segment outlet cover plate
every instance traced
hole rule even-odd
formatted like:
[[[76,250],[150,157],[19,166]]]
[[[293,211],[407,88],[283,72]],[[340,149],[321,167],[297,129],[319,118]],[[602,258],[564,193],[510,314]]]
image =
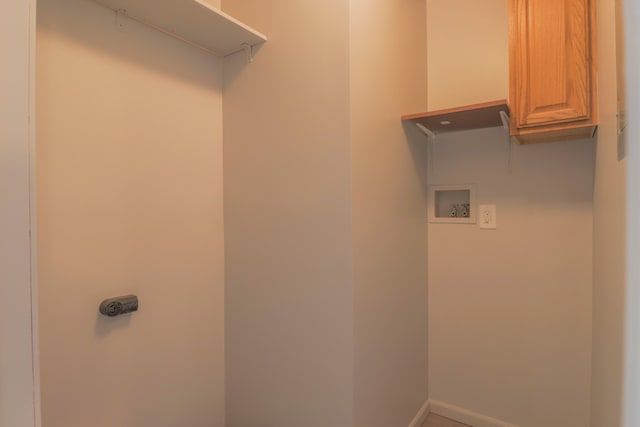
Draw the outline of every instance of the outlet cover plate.
[[[497,229],[496,204],[480,204],[478,211],[478,222],[481,229]]]

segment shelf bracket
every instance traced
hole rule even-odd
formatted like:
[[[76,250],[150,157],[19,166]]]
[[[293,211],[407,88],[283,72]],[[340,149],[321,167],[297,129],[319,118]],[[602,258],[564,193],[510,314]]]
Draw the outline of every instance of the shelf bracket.
[[[126,13],[128,12],[124,9],[118,9],[114,12],[116,12],[116,28],[121,31],[125,30],[127,16]]]
[[[419,123],[416,123],[416,125],[427,137],[428,141],[432,141],[436,139],[435,133],[426,127]]]
[[[241,44],[243,51],[247,54],[248,62],[253,62],[253,50],[252,46],[247,43],[243,43]]]
[[[509,132],[510,128],[510,118],[508,114],[504,111],[500,110],[499,113],[501,121],[502,121],[503,129]]]
[[[512,139],[510,135],[510,117],[505,111],[501,110],[499,113],[500,118],[502,122],[503,128],[506,131],[508,139],[507,138],[508,148],[508,161],[507,168],[509,173],[512,173],[512,165],[513,161],[512,160],[513,156],[512,143]]]

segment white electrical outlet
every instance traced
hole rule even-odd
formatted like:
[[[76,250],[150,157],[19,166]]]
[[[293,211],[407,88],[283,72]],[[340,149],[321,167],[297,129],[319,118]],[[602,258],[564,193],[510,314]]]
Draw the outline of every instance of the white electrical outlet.
[[[497,229],[496,212],[496,205],[479,205],[479,214],[478,218],[479,225],[481,229]]]

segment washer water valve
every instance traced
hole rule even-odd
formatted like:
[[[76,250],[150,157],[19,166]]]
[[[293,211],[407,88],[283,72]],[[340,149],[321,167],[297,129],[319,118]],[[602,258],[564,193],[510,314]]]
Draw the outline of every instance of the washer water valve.
[[[461,217],[468,218],[470,215],[470,204],[468,203],[464,203],[462,204],[452,204],[449,213],[450,217]]]
[[[138,300],[137,296],[133,295],[127,295],[114,298],[107,299],[102,302],[99,307],[99,310],[101,314],[111,317],[114,317],[119,315],[137,311],[138,309]]]

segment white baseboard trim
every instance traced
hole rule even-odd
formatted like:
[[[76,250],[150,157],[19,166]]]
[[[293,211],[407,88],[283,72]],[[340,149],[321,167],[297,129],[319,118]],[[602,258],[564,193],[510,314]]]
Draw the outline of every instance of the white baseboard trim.
[[[416,415],[411,422],[410,421],[409,427],[421,427],[424,422],[426,419],[430,411],[430,402],[428,399],[422,406]]]
[[[430,413],[431,412],[465,424],[468,424],[474,427],[518,427],[518,426],[496,419],[462,408],[442,402],[434,400],[429,400]],[[416,426],[419,427],[420,423]]]

